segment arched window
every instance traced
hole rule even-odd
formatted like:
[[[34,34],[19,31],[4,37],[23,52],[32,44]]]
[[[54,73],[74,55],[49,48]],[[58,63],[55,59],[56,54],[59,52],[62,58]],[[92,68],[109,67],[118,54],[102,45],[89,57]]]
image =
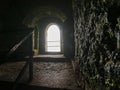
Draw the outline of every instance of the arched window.
[[[53,24],[52,24],[48,26],[46,32],[46,48],[45,46],[46,52],[61,52],[61,40],[60,33],[60,29],[57,25]]]

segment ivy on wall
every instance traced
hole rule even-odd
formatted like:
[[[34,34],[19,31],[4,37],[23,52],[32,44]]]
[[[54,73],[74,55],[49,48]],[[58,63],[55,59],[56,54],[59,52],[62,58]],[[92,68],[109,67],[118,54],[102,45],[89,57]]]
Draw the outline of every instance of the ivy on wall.
[[[74,21],[74,22],[74,26],[75,32],[74,31],[75,41],[75,57],[76,61],[78,61],[78,68],[76,72],[77,72],[80,85],[87,90],[112,90],[116,89],[114,90],[120,89],[120,50],[118,45],[119,41],[118,33],[120,32],[120,17],[116,17],[117,23],[113,29],[111,26],[111,22],[109,22],[108,17],[108,8],[115,4],[119,6],[120,2],[119,0],[117,3],[117,0],[73,0]],[[84,85],[83,83],[84,81]]]

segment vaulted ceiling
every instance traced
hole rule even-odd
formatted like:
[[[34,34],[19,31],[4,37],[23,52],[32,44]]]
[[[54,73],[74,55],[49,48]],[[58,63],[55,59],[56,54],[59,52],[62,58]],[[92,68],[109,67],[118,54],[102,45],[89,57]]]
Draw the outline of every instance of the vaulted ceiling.
[[[42,7],[49,7],[56,8],[57,11],[55,12],[59,12],[60,11],[66,15],[66,17],[71,18],[72,18],[72,0],[3,0],[1,1],[0,2],[0,24],[1,22],[5,25],[4,26],[6,29],[15,27],[20,28],[23,23],[24,18],[32,11],[34,12],[34,10],[35,10]],[[59,17],[61,15],[60,13]],[[48,10],[49,12],[49,9]],[[43,11],[44,13],[44,10]]]

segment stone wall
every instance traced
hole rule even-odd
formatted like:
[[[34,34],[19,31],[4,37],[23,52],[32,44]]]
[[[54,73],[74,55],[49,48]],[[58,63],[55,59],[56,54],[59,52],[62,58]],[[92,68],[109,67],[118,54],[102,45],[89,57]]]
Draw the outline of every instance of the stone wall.
[[[120,13],[117,12],[117,10],[120,9],[119,7],[120,0],[73,0],[74,23],[74,27],[75,33],[74,31],[75,43],[75,62],[77,62],[76,72],[78,81],[78,84],[85,90],[116,90],[120,89],[120,51],[119,44],[118,31],[120,34],[120,20],[119,22],[120,17]],[[111,13],[115,11],[116,11],[116,13]]]

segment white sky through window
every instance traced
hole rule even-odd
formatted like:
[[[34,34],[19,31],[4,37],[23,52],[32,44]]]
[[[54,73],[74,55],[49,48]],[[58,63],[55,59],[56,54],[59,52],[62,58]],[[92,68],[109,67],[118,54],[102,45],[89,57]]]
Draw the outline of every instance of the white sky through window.
[[[48,27],[47,34],[46,46],[47,52],[60,52],[61,51],[60,42],[60,30],[58,26],[56,25],[52,25]]]

